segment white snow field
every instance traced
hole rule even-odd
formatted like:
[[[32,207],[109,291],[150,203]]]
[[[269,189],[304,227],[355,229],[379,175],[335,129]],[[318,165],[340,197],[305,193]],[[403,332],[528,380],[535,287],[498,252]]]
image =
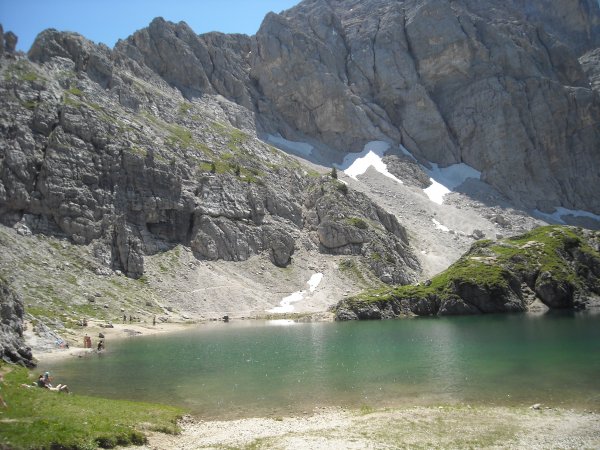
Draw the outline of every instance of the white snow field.
[[[441,168],[436,163],[431,163],[432,169],[423,168],[429,176],[432,183],[428,188],[423,190],[432,202],[439,204],[443,204],[443,199],[445,195],[451,192],[469,178],[480,179],[481,173],[472,167],[464,163],[456,164]]]
[[[293,312],[295,308],[292,304],[303,300],[308,291],[302,289],[301,291],[297,291],[282,299],[280,306],[267,310],[267,312],[274,313],[289,313]],[[316,290],[323,278],[323,273],[314,273],[311,277],[307,283],[309,286],[309,293],[312,293]]]
[[[354,179],[357,179],[357,176],[364,174],[368,168],[372,166],[376,170],[380,173],[392,179],[398,183],[403,184],[403,182],[388,171],[386,165],[382,160],[385,153],[390,147],[389,143],[382,141],[373,141],[366,144],[362,152],[358,153],[350,153],[345,156],[342,164],[336,165],[338,169],[342,170],[345,174]]]
[[[307,143],[303,142],[291,141],[284,138],[280,135],[270,135],[270,133],[267,137],[267,142],[279,148],[292,153],[308,158],[312,156],[313,146]]]

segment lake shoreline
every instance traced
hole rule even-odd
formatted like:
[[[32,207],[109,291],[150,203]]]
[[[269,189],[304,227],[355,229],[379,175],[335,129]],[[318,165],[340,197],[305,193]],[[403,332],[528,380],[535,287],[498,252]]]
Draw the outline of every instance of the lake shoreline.
[[[48,340],[43,341],[33,333],[31,323],[27,323],[25,334],[26,344],[32,348],[38,366],[51,362],[53,363],[65,359],[82,357],[97,353],[97,344],[100,339],[99,335],[101,332],[104,336],[105,347],[112,342],[144,336],[166,335],[180,332],[187,329],[217,324],[224,324],[223,320],[197,320],[191,319],[184,322],[171,321],[167,322],[157,321],[155,325],[144,322],[135,322],[111,323],[112,327],[107,327],[107,321],[90,319],[86,327],[69,330],[68,340],[70,343],[68,348],[58,346]],[[268,320],[292,321],[301,323],[306,322],[333,322],[333,314],[329,312],[324,312],[310,313],[269,314],[258,317],[231,317],[231,322],[256,322]],[[86,335],[92,338],[92,348],[83,348],[83,339]]]
[[[68,348],[38,344],[34,338],[32,332],[26,333],[26,341],[32,348],[39,369],[45,364],[71,358],[83,357],[97,353],[97,344],[101,338],[107,347],[112,342],[143,336],[150,336],[162,334],[171,334],[202,325],[204,323],[192,322],[158,322],[154,325],[148,323],[138,322],[113,323],[111,327],[106,327],[106,321],[89,320],[87,326],[76,330],[72,330],[69,339],[71,343]],[[83,339],[87,334],[92,340],[92,348],[83,348]],[[101,332],[105,338],[98,337]]]
[[[253,418],[234,420],[199,420],[190,416],[183,417],[179,423],[181,430],[180,435],[167,435],[155,432],[149,433],[149,441],[141,450],[168,448],[183,448],[190,449],[232,447],[314,449],[347,448],[525,448],[533,449],[554,448],[597,448],[600,444],[600,417],[598,413],[541,407],[535,409],[528,407],[514,407],[455,405],[443,405],[435,407],[417,407],[377,410],[365,407],[358,410],[335,408],[322,408],[311,414],[289,417]]]
[[[562,404],[549,397],[539,396],[540,405],[534,409],[526,402],[510,405],[485,402],[463,402],[449,404],[443,399],[404,405],[388,405],[371,398],[371,404],[344,407],[324,406],[323,402],[305,410],[261,414],[248,418],[218,418],[221,414],[198,416],[185,415],[180,421],[181,433],[174,436],[148,430],[149,442],[141,449],[239,447],[319,449],[332,448],[429,448],[433,447],[452,448],[600,448],[600,412],[597,408]],[[112,343],[138,336],[167,335],[187,330],[202,329],[205,333],[211,326],[227,328],[228,324],[212,321],[197,323],[161,323],[154,326],[144,323],[114,324],[114,328],[102,328],[100,322],[90,321],[87,327],[77,331],[76,339],[82,342],[85,334],[92,336],[95,345],[99,331],[103,333],[109,349]],[[61,359],[95,355],[95,351],[72,347],[72,349],[37,353],[40,371],[45,363],[61,363]],[[261,320],[253,319],[233,319],[234,324],[251,327]]]

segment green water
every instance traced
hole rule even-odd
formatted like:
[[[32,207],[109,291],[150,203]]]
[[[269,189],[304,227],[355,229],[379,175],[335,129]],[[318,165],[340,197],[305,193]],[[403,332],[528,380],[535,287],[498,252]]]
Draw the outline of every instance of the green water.
[[[462,402],[473,404],[524,405],[539,403],[550,406],[573,407],[600,410],[600,315],[578,314],[500,315],[478,317],[426,318],[391,321],[294,324],[285,326],[246,321],[201,326],[175,335],[140,337],[108,343],[104,354],[65,361],[39,369],[52,371],[56,381],[67,383],[75,393],[149,401],[182,406],[201,417],[222,418],[295,414],[313,410],[317,406],[370,407],[417,405]]]

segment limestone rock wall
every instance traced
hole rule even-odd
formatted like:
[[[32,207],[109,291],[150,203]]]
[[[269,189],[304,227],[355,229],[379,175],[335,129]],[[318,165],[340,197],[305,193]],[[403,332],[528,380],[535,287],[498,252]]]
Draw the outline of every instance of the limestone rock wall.
[[[549,211],[556,206],[600,212],[600,200],[592,193],[599,176],[592,168],[598,165],[600,136],[600,99],[590,86],[598,58],[577,59],[600,46],[600,8],[595,0],[528,1],[512,0],[499,4],[493,1],[402,0],[355,0],[341,3],[324,0],[306,0],[282,14],[268,13],[256,36],[208,34],[198,36],[184,23],[173,24],[160,18],[115,46],[111,59],[143,79],[157,78],[180,90],[189,99],[218,93],[253,113],[253,125],[258,132],[280,133],[286,137],[309,136],[342,153],[361,150],[368,140],[386,140],[402,144],[419,158],[443,165],[464,162],[483,172],[481,177],[521,206]],[[104,81],[108,76],[105,54],[82,59],[77,65],[85,66],[89,76]],[[38,48],[53,48],[45,39],[31,50],[30,56],[39,61]],[[137,103],[126,86],[122,87],[123,102]]]
[[[600,104],[577,58],[586,51],[600,46],[600,14],[598,4],[588,0],[555,2],[538,1],[484,2],[432,0],[395,2],[375,0],[338,3],[316,0],[306,1],[280,15],[268,14],[256,36],[256,48],[252,55],[252,75],[276,112],[294,127],[342,151],[358,151],[366,141],[385,138],[398,141],[419,157],[445,165],[464,161],[482,172],[482,178],[516,201],[544,210],[558,205],[600,212],[600,203],[592,188],[599,180],[594,168],[598,163]]]
[[[10,287],[6,280],[0,278],[0,358],[6,362],[18,364],[30,367],[34,366],[31,349],[25,346],[23,338],[23,325],[24,307],[21,299]]]
[[[138,279],[144,272],[144,256],[167,250],[181,243],[190,247],[199,259],[239,261],[266,252],[276,266],[288,266],[300,241],[308,239],[305,217],[311,213],[304,200],[308,188],[318,180],[290,157],[256,139],[254,114],[246,107],[225,99],[223,95],[250,98],[233,79],[229,81],[218,70],[228,72],[227,55],[209,54],[222,46],[243,47],[250,38],[219,35],[194,36],[184,24],[173,25],[157,18],[148,29],[140,32],[128,42],[121,42],[114,51],[91,42],[76,34],[47,30],[39,35],[26,58],[1,59],[0,102],[0,221],[25,232],[58,234],[82,245],[91,245],[100,263]],[[387,282],[412,280],[417,269],[407,244],[396,250],[407,253],[407,260],[399,257],[386,264]],[[188,51],[219,62],[210,71],[200,58],[193,64],[206,78],[179,68],[176,60]],[[166,66],[159,67],[154,45],[164,38],[181,46]],[[396,240],[398,232],[383,211],[372,219],[385,222],[379,241]],[[359,208],[376,209],[366,198],[360,204],[344,203],[344,214],[350,217],[360,214]],[[350,254],[368,257],[368,253],[359,245]],[[202,91],[202,98],[193,96]]]

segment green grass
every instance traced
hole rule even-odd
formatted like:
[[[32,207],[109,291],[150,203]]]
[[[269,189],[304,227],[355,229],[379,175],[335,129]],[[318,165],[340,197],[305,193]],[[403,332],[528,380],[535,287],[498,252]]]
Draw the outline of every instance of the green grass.
[[[4,73],[4,81],[17,81],[32,82],[41,80],[45,81],[45,79],[38,74],[34,69],[32,65],[26,61],[22,60],[14,63],[9,66]]]
[[[147,149],[137,146],[133,145],[129,150],[130,152],[143,158],[145,158],[147,155]]]
[[[248,134],[240,130],[229,125],[225,125],[221,123],[217,122],[212,122],[211,127],[214,133],[227,138],[227,146],[230,151],[235,154],[241,153],[245,152],[243,151],[242,144],[247,141],[250,137]]]
[[[341,260],[338,266],[340,271],[361,285],[366,287],[370,284],[364,276],[363,271],[358,263],[352,258]]]
[[[176,422],[183,412],[179,409],[166,406],[105,399],[72,394],[59,393],[34,387],[30,388],[21,387],[21,384],[31,384],[35,375],[28,377],[28,372],[21,368],[15,368],[5,375],[5,381],[2,387],[2,394],[9,407],[0,411],[0,448],[31,449],[79,449],[112,448],[118,445],[140,445],[147,441],[143,431],[152,430],[174,433],[178,432]],[[0,370],[6,371],[8,366],[3,366]]]
[[[80,97],[84,94],[83,93],[79,88],[75,87],[71,87],[66,91],[70,94],[75,96]]]
[[[579,275],[580,269],[563,257],[570,251],[580,252],[588,258],[600,261],[600,253],[591,248],[574,228],[557,226],[538,227],[526,234],[496,242],[489,240],[482,240],[474,243],[470,250],[446,270],[432,278],[430,285],[407,285],[375,291],[367,291],[348,299],[348,304],[356,306],[369,303],[377,303],[381,305],[394,300],[437,297],[440,301],[455,296],[454,286],[458,284],[469,284],[481,286],[490,291],[506,289],[513,273],[522,277],[529,275],[534,276],[545,271],[550,272],[554,280],[567,283],[575,288],[582,287],[582,279]],[[377,255],[373,254],[372,258],[377,259]]]
[[[23,101],[22,100],[21,105],[27,109],[32,110],[33,110],[37,107],[38,103],[38,101],[36,100],[26,100],[28,101]]]
[[[346,221],[348,224],[360,229],[364,230],[368,228],[368,224],[364,219],[356,217],[351,217],[346,219]]]
[[[199,171],[206,173],[225,174],[227,173],[236,175],[243,181],[251,183],[262,183],[261,179],[265,174],[257,169],[244,167],[232,161],[232,158],[223,158],[220,160],[216,160],[213,162],[202,162],[198,165]]]
[[[186,115],[192,109],[192,105],[190,103],[186,102],[181,102],[178,109],[178,114],[181,115]]]

